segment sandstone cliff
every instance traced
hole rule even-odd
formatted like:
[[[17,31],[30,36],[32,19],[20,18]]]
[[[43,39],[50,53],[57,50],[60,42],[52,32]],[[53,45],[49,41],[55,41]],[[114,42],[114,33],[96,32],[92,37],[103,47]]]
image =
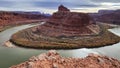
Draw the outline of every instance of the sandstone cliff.
[[[0,11],[0,27],[3,26],[9,25],[18,24],[17,22],[21,21],[32,20],[39,20],[47,17],[43,15],[40,15],[39,13],[39,15],[27,13],[20,13],[9,11]],[[23,22],[22,22],[20,23],[25,23]]]
[[[103,10],[105,11],[100,10],[98,13],[90,13],[91,17],[92,17],[97,21],[103,22],[107,23],[116,24],[120,25],[120,10],[111,10],[107,11],[109,10]]]
[[[58,8],[58,11],[54,13],[53,14],[49,20],[43,25],[38,27],[37,30],[38,34],[40,33],[44,35],[51,36],[56,36],[54,37],[63,36],[67,36],[65,37],[71,36],[75,36],[86,35],[93,34],[96,32],[97,33],[99,33],[99,28],[95,23],[94,21],[88,14],[84,13],[70,12],[70,10],[62,5],[61,4]],[[91,29],[92,29],[95,31],[94,33]],[[88,27],[91,26],[95,28]],[[94,28],[96,29],[98,30],[94,30]]]

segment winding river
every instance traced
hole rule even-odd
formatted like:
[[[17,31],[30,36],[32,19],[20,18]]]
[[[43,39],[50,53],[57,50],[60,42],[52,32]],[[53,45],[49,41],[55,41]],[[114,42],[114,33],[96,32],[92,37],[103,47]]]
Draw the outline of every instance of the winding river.
[[[49,50],[35,49],[17,48],[10,48],[2,46],[0,46],[0,68],[7,68],[12,65],[18,64],[27,60],[32,56],[36,56],[40,54],[48,51]],[[88,55],[88,53],[93,53],[106,55],[110,57],[113,57],[120,60],[120,43],[115,44],[110,46],[108,46],[97,48],[89,48],[91,49],[84,48],[80,49],[66,50],[57,50],[57,52],[59,52],[62,56],[67,57],[84,57]],[[6,42],[11,36],[11,35],[20,30],[31,27],[39,25],[40,24],[26,24],[28,25],[23,25],[11,28],[4,31],[0,33],[0,45],[3,45],[5,41]],[[108,30],[120,36],[120,28],[116,28],[112,29],[110,29]]]

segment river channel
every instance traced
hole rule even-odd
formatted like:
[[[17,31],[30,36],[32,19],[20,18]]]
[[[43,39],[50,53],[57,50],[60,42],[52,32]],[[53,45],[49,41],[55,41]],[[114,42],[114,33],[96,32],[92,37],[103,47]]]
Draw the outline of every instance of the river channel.
[[[48,50],[37,49],[21,48],[10,48],[2,46],[4,43],[5,42],[10,39],[11,35],[20,30],[31,27],[39,25],[37,24],[26,24],[28,25],[23,25],[11,28],[8,29],[2,32],[0,32],[0,46],[1,44],[0,49],[0,68],[7,68],[12,65],[18,64],[27,60],[32,56],[36,56],[42,53],[44,53],[48,51]],[[63,50],[57,50],[57,52],[59,52],[62,56],[67,57],[84,57],[88,55],[90,53],[102,54],[107,56],[116,58],[116,59],[120,60],[120,43],[115,44],[110,46],[108,46],[97,48],[89,48],[91,49],[83,48],[79,49]],[[120,26],[119,28],[110,29],[108,30],[114,33],[119,36],[120,36]]]

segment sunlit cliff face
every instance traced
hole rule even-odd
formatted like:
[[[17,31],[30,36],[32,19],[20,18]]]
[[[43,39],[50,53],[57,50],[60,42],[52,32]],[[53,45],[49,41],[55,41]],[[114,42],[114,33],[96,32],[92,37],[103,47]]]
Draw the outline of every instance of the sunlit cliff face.
[[[71,11],[80,12],[96,12],[101,9],[110,9],[108,10],[115,9],[120,9],[120,0],[0,0],[0,10],[19,11],[39,11],[47,13],[51,13],[51,14],[56,11],[58,5],[59,6],[61,4],[62,4],[68,7],[68,9],[69,7]]]

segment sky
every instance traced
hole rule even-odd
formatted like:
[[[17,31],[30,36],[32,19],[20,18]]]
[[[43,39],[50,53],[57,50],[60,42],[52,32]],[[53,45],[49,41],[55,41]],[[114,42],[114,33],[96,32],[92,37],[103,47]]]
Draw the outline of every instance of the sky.
[[[104,9],[102,10],[106,9],[111,10],[120,9],[120,0],[0,0],[0,10],[5,11],[38,11],[47,13],[51,13],[51,14],[56,11],[57,11],[57,7],[62,4],[63,5],[67,7],[72,11],[75,12],[96,12],[101,9]]]

